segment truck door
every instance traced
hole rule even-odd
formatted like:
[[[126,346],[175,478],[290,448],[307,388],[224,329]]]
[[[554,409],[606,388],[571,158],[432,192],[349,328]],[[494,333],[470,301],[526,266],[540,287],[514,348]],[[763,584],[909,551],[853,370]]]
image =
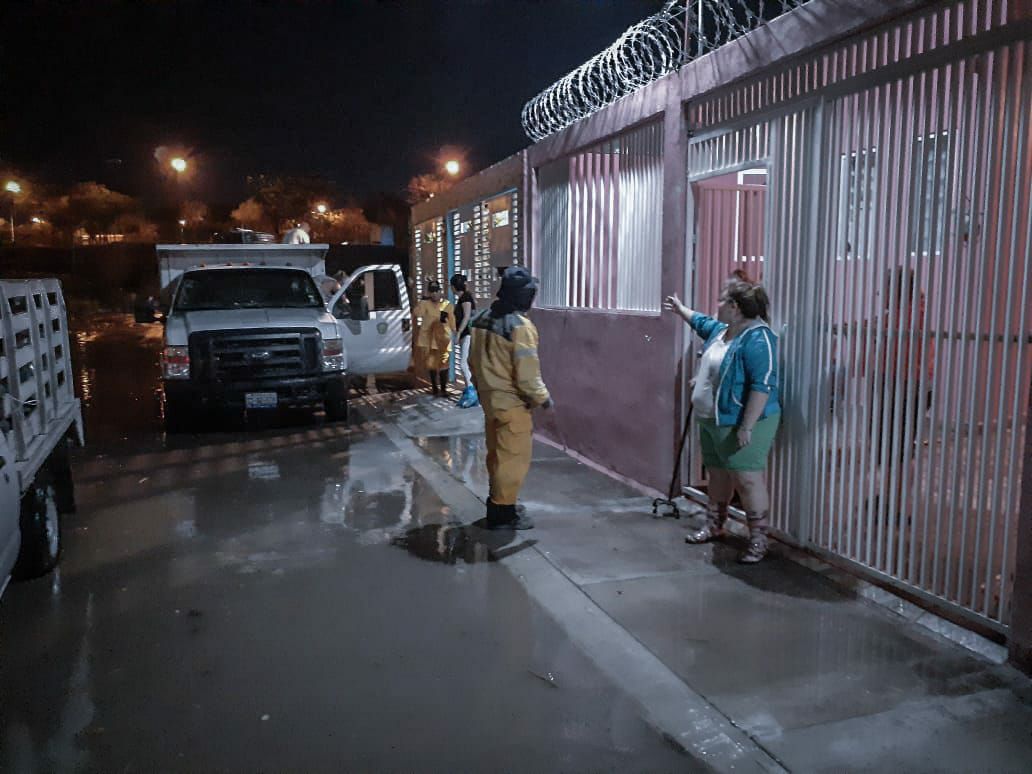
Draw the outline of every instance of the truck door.
[[[360,268],[346,280],[343,287],[331,300],[328,306],[332,314],[342,322],[342,333],[349,373],[356,375],[381,374],[404,372],[409,364],[411,352],[411,313],[407,289],[400,267],[396,265],[377,265]]]

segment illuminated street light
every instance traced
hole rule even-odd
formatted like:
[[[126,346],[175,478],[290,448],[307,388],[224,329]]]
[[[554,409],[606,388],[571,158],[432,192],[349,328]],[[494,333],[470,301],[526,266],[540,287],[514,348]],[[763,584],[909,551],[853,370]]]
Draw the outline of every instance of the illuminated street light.
[[[10,180],[5,183],[4,189],[11,195],[10,216],[11,240],[12,246],[15,242],[15,196],[22,191],[20,184],[14,180]]]
[[[37,216],[33,216],[30,221],[35,224],[40,224],[45,223],[43,219]]]
[[[460,162],[454,159],[452,159],[445,162],[444,167],[446,172],[450,175],[454,176],[458,175],[461,169]]]
[[[327,211],[327,205],[323,203],[316,204],[316,210],[320,215],[324,215]]]
[[[186,172],[185,171],[187,168],[187,164],[186,160],[181,157],[175,157],[170,162],[170,166],[178,173]]]
[[[180,226],[180,241],[182,244],[185,240],[184,238],[185,226],[187,222],[185,219],[179,219],[178,222]]]

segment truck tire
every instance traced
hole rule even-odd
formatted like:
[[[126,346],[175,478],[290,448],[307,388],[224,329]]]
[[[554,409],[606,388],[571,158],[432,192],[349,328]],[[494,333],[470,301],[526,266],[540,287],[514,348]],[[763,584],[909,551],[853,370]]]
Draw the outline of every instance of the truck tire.
[[[44,465],[22,498],[20,518],[21,546],[12,576],[20,580],[38,577],[50,572],[59,561],[61,549],[60,511],[58,507],[58,489],[51,471]]]
[[[338,422],[340,421],[347,422],[349,418],[349,404],[347,394],[342,398],[327,398],[324,403],[324,408],[327,420],[331,422]]]
[[[52,472],[54,484],[56,488],[58,509],[60,514],[71,514],[76,512],[74,485],[70,460],[70,447],[73,440],[69,437],[65,437],[59,443],[51,454],[48,464]]]
[[[193,408],[185,401],[180,398],[172,398],[166,395],[164,406],[164,424],[166,433],[175,434],[189,432],[194,426]]]

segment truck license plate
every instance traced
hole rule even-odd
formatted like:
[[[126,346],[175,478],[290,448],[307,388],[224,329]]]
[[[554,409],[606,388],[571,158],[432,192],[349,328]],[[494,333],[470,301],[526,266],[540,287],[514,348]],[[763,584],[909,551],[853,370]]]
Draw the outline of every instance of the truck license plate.
[[[248,409],[260,409],[277,408],[278,397],[276,392],[250,392],[245,394],[245,407]]]

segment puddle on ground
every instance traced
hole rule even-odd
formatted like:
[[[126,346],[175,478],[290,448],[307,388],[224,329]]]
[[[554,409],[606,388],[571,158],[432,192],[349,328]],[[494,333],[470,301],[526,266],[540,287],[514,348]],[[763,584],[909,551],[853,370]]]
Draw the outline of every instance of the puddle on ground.
[[[430,524],[408,530],[392,538],[391,545],[407,549],[412,555],[424,560],[454,565],[460,562],[471,564],[498,561],[535,545],[537,540],[526,540],[513,544],[514,535],[512,530],[489,531],[473,525],[468,525],[457,522]]]

